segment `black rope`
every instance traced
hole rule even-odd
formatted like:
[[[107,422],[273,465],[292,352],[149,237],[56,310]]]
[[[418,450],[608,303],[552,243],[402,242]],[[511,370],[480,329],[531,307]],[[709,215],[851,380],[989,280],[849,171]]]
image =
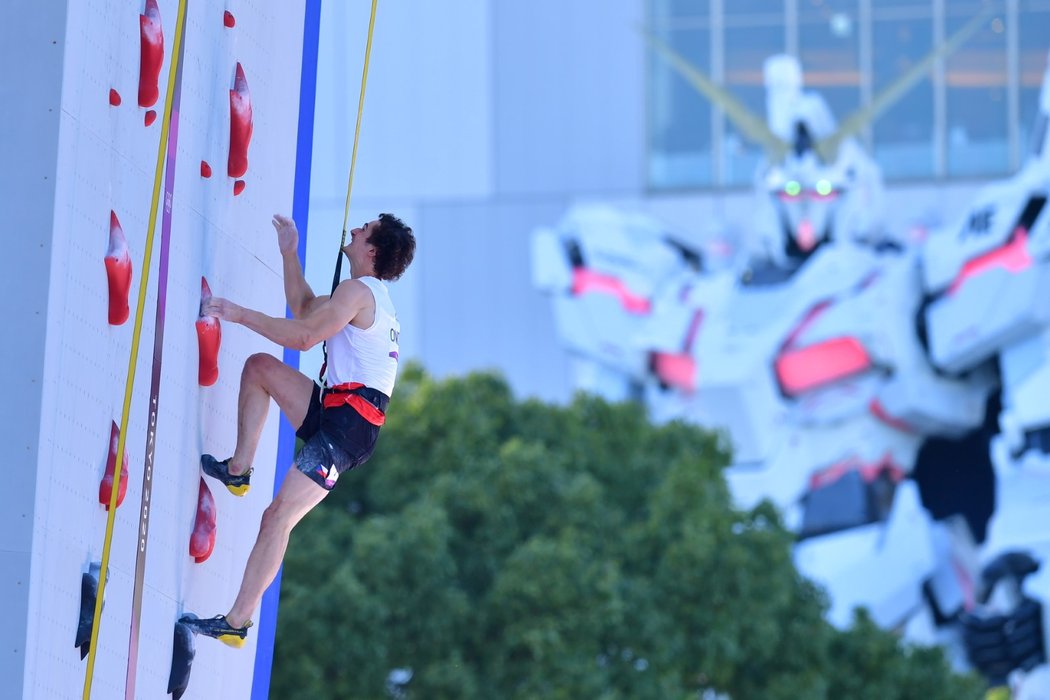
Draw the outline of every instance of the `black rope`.
[[[333,295],[340,282],[342,261],[343,257],[341,248],[337,258],[330,296]],[[327,340],[323,340],[322,345],[323,359],[319,374],[319,380],[323,388],[325,382],[325,376],[327,368],[328,357],[327,348]]]

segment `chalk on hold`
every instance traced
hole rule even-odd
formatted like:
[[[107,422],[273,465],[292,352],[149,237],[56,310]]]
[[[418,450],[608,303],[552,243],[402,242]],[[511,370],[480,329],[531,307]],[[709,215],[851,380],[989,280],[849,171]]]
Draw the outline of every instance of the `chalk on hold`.
[[[121,103],[121,97],[119,93],[116,89],[111,88],[109,91],[109,104],[112,106],[119,106]]]
[[[240,195],[244,190],[246,184],[244,180],[235,180],[233,188],[233,192],[234,196]]]
[[[211,386],[217,381],[219,373],[217,361],[221,342],[221,327],[218,317],[203,315],[203,305],[213,295],[206,280],[202,275],[201,284],[201,303],[199,315],[195,324],[198,338],[199,360],[199,386]]]
[[[180,700],[188,687],[192,664],[195,654],[193,632],[188,626],[181,622],[176,622],[174,629],[172,661],[169,676],[167,692],[172,695],[174,700]]]
[[[247,81],[242,66],[238,61],[236,67],[234,89],[229,91],[230,101],[230,140],[228,162],[228,175],[233,178],[240,178],[246,173],[248,166],[248,151],[253,129],[253,113]]]
[[[109,243],[105,258],[109,292],[109,310],[108,317],[110,325],[121,325],[129,318],[129,309],[128,298],[132,274],[131,260],[127,241],[115,212],[111,211]]]
[[[216,511],[214,497],[202,476],[199,486],[198,506],[190,540],[189,551],[190,555],[194,557],[196,563],[202,563],[209,558],[214,548],[216,535]]]
[[[224,26],[228,28],[232,28],[235,26],[236,22],[234,15],[228,10],[224,12]]]
[[[113,483],[115,475],[116,455],[119,444],[119,428],[115,421],[111,424],[110,446],[105,472],[99,487],[99,501],[108,511],[112,495]],[[116,504],[118,508],[122,503],[126,494],[128,479],[128,456],[126,448],[121,465],[121,475]]]
[[[101,562],[91,562],[88,572],[82,573],[81,592],[81,598],[78,625],[75,640],[75,647],[80,649],[81,659],[85,658],[90,650],[90,640],[93,626],[94,612],[99,584],[99,576],[101,569]]]
[[[157,0],[146,0],[145,13],[140,15],[140,67],[138,97],[139,107],[152,107],[159,99],[159,77],[164,55],[164,44],[163,29]]]

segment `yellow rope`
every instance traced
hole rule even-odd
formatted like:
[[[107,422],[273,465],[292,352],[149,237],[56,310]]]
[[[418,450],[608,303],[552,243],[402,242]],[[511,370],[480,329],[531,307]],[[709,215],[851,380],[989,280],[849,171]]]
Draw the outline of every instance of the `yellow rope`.
[[[345,206],[340,249],[346,245],[347,226],[349,214],[352,188],[362,117],[369,64],[377,5],[377,0],[372,0],[371,13],[368,31],[364,60],[355,130]]]
[[[109,506],[89,648],[83,695],[83,700],[90,700],[94,666],[97,650],[102,607],[108,571],[121,475],[120,463],[124,452],[137,363],[138,351],[151,262],[154,233],[156,225],[175,86],[186,11],[187,0],[180,0],[170,63],[165,108],[161,128],[154,185],[143,260],[140,286],[135,317],[117,450],[117,455]]]

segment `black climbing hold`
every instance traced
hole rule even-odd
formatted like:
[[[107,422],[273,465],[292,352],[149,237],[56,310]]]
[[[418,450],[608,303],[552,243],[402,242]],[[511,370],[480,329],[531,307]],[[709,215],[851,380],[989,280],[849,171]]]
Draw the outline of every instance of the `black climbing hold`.
[[[174,700],[180,700],[188,685],[192,664],[195,654],[192,630],[185,624],[177,621],[174,628],[173,653],[167,692],[172,695]]]
[[[89,566],[89,571],[82,574],[80,611],[75,643],[75,647],[80,649],[81,659],[85,658],[89,652],[95,607],[98,589],[101,566],[101,562],[92,562]]]

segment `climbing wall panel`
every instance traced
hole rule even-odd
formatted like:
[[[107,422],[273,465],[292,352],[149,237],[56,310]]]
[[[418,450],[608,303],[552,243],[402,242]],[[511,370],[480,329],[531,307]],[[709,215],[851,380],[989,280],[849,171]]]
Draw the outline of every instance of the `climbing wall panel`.
[[[215,550],[200,564],[189,555],[189,539],[196,514],[201,450],[225,457],[233,451],[239,369],[247,357],[260,351],[280,357],[282,349],[239,326],[223,323],[218,381],[204,388],[198,382],[197,320],[203,275],[214,293],[276,316],[285,315],[281,262],[270,220],[274,212],[291,212],[303,44],[304,2],[190,0],[188,8],[170,219],[169,267],[163,295],[159,269],[164,194],[157,219],[126,439],[129,471],[126,496],[117,511],[92,683],[92,698],[124,698],[136,620],[132,602],[137,588],[142,600],[138,621],[135,697],[165,697],[171,660],[173,623],[185,611],[211,616],[229,609],[273,483],[278,431],[278,411],[272,409],[256,457],[252,492],[240,500],[212,481],[217,517]],[[81,605],[81,575],[102,556],[107,510],[99,502],[99,484],[106,466],[113,422],[120,423],[139,291],[178,6],[176,0],[68,2],[66,31],[60,48],[65,52],[55,191],[54,229],[49,234],[52,252],[32,551],[24,693],[27,698],[77,697],[82,692],[87,664],[73,644]],[[256,639],[252,636],[240,651],[200,637],[186,698],[249,697]],[[132,267],[129,289],[131,318],[116,326],[109,322],[110,291],[105,263],[114,214],[125,236]],[[231,89],[250,100],[252,117],[246,171],[234,178],[227,175],[231,138]],[[164,308],[163,345],[155,427],[149,424],[158,303]],[[160,73],[142,69],[143,37],[159,27],[164,37]],[[147,501],[142,499],[148,435],[153,435],[152,482]],[[156,103],[140,107],[142,77],[160,88]],[[137,581],[136,564],[144,521],[148,526],[143,577]]]

